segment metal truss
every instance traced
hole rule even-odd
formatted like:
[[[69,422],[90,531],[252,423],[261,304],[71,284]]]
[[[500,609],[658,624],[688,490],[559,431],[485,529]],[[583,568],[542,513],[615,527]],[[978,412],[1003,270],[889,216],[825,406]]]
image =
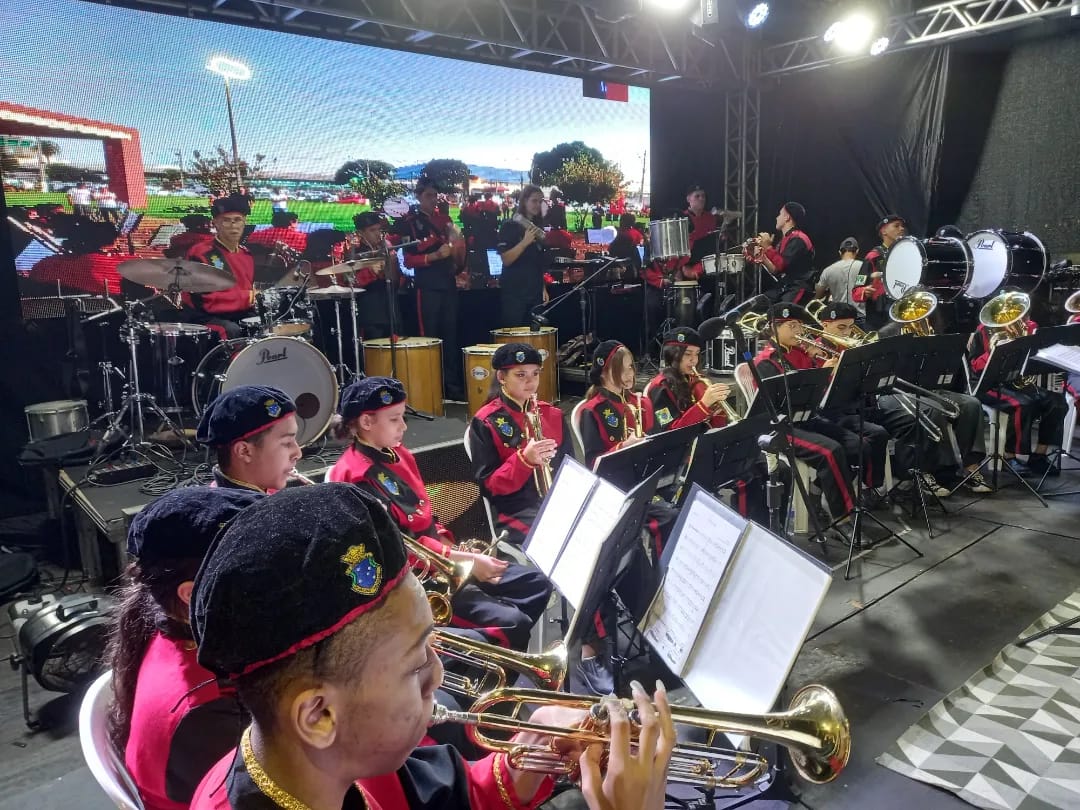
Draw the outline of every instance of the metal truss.
[[[740,241],[758,233],[759,195],[760,116],[761,104],[760,94],[756,86],[745,84],[737,89],[729,90],[725,95],[725,186],[724,207],[726,211],[736,212],[740,215],[738,224]],[[747,55],[748,68],[753,68],[754,56]]]
[[[719,35],[691,25],[688,20],[666,21],[649,17],[634,3],[599,3],[594,0],[91,0],[114,5],[301,34],[580,77],[589,77],[646,86],[668,81],[679,81],[706,87],[734,84],[740,79],[737,62]],[[624,12],[607,19],[601,12],[608,7]]]
[[[879,35],[890,39],[887,53],[928,44],[963,38],[1046,20],[1052,17],[1076,13],[1077,0],[958,0],[918,8],[910,13],[889,17]],[[813,36],[763,48],[761,55],[760,77],[775,77],[865,58],[868,54],[844,55],[823,40],[824,29]]]

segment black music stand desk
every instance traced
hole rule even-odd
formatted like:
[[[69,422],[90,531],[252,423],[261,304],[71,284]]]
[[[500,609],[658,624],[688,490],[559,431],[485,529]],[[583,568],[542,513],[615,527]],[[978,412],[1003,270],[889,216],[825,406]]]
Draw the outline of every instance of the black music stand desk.
[[[594,469],[595,474],[627,492],[655,473],[659,473],[657,488],[662,490],[675,485],[681,470],[689,456],[691,446],[697,436],[704,430],[706,423],[702,422],[696,424],[651,435],[643,441],[600,456],[595,462]]]
[[[743,475],[761,455],[758,438],[772,430],[770,418],[762,414],[749,417],[727,426],[706,431],[696,438],[683,480],[680,484],[675,505],[682,506],[689,497],[693,485],[698,485],[711,494],[731,481]]]

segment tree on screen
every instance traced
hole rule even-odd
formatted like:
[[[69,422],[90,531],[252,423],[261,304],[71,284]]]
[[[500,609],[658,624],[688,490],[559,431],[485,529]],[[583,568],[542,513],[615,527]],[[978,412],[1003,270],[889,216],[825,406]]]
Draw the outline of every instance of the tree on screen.
[[[256,154],[251,162],[241,157],[238,165],[223,147],[217,146],[215,155],[204,155],[197,151],[192,151],[193,159],[188,174],[215,194],[221,194],[232,191],[236,191],[238,168],[240,177],[244,186],[261,177],[266,159],[265,154]]]
[[[556,182],[555,178],[563,167],[565,163],[581,156],[585,156],[597,164],[602,164],[604,159],[601,153],[596,149],[588,146],[580,141],[560,143],[549,151],[534,153],[531,172],[531,182],[540,185],[549,185]]]
[[[565,199],[578,204],[592,204],[601,203],[614,199],[625,184],[622,172],[612,163],[602,159],[598,162],[587,155],[582,154],[565,162],[558,173],[552,177],[552,181],[557,185]]]
[[[335,172],[334,183],[340,185],[351,185],[354,180],[372,178],[386,181],[394,179],[396,168],[390,163],[379,160],[358,159],[347,161]]]
[[[421,175],[431,179],[439,190],[443,192],[452,192],[461,191],[467,194],[469,185],[470,173],[467,165],[462,161],[455,159],[434,159],[425,164],[421,171]]]

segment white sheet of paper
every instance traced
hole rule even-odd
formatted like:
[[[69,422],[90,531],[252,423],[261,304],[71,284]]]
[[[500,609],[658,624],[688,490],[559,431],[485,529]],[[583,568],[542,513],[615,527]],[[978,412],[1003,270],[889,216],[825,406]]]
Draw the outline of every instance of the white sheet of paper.
[[[566,545],[575,521],[589,497],[594,485],[599,479],[589,470],[571,458],[566,458],[560,465],[525,549],[526,554],[541,571],[550,578],[558,560]]]
[[[1057,344],[1040,349],[1032,357],[1071,372],[1080,372],[1080,347]]]
[[[599,479],[550,577],[554,585],[575,610],[579,609],[583,601],[603,543],[611,532],[627,505],[626,494],[606,480]]]
[[[704,707],[713,710],[758,713],[770,711],[798,654],[831,582],[831,571],[757,524],[749,523],[711,613],[707,618],[687,665],[684,681]]]
[[[668,541],[676,543],[663,580],[644,623],[644,636],[675,674],[682,675],[720,583],[732,559],[744,526],[730,522],[721,503],[703,491],[697,490],[685,507],[678,533]]]

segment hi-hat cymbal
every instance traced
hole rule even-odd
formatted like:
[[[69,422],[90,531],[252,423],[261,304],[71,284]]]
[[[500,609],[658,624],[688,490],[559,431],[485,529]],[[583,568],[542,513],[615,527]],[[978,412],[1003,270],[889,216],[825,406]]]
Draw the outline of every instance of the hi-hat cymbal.
[[[192,293],[206,293],[226,290],[235,286],[236,280],[230,271],[190,260],[162,258],[163,259],[134,259],[119,264],[117,270],[122,277],[144,286],[167,290],[171,287]]]
[[[375,268],[382,267],[385,261],[385,257],[378,257],[369,259],[352,260],[318,270],[314,273],[318,276],[329,276],[353,272],[366,268]]]
[[[347,298],[367,292],[364,288],[353,288],[336,285],[332,285],[328,287],[322,288],[315,287],[308,290],[309,297],[314,298]]]

